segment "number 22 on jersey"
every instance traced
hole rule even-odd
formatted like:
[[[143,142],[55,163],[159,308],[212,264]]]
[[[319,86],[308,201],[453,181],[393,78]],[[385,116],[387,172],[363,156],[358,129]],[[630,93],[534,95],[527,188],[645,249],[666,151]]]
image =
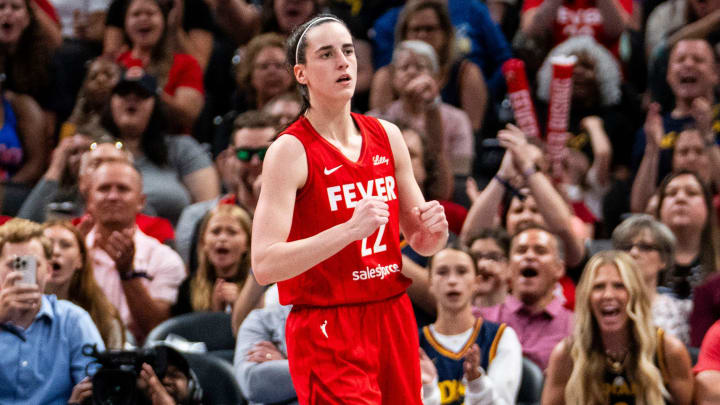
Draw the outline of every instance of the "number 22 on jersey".
[[[386,224],[382,224],[378,229],[375,239],[374,243],[370,249],[368,246],[368,237],[362,239],[361,250],[361,254],[363,257],[368,256],[375,253],[383,252],[387,250],[387,246],[381,242],[385,231]],[[372,235],[369,237],[372,238]]]

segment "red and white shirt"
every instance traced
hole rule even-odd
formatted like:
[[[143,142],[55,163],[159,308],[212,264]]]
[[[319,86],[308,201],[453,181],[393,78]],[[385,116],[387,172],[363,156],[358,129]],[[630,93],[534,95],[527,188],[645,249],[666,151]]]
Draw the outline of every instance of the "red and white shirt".
[[[593,36],[597,41],[606,47],[617,56],[619,38],[606,38],[603,27],[603,18],[599,10],[596,6],[596,0],[565,0],[558,10],[553,25],[553,46],[557,45],[569,38],[574,36],[585,35]],[[522,12],[539,7],[543,2],[543,0],[526,0],[523,5]],[[619,2],[620,6],[629,14],[632,14],[633,5],[631,0],[613,0]]]

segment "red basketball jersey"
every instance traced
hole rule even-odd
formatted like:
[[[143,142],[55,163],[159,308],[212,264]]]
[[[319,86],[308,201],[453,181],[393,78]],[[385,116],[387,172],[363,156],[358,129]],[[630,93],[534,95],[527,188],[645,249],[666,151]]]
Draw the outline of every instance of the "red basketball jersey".
[[[366,238],[352,242],[336,254],[294,278],[278,283],[281,304],[325,306],[360,303],[382,300],[403,293],[411,281],[401,274],[402,264],[399,242],[399,208],[397,183],[395,179],[394,159],[387,134],[377,119],[357,114],[351,114],[362,135],[362,144],[359,159],[355,162],[348,159],[335,147],[314,130],[310,122],[303,116],[283,132],[283,136],[295,136],[303,145],[306,153],[308,172],[306,183],[297,193],[291,228],[288,241],[305,239],[350,219],[357,203],[365,196],[379,196],[389,204],[389,222]]]

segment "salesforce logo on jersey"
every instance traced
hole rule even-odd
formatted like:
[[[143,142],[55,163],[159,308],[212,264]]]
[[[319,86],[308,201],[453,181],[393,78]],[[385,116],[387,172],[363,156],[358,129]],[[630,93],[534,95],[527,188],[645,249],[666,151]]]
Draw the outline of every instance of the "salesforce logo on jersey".
[[[366,268],[362,270],[353,271],[352,273],[353,281],[366,280],[374,279],[379,277],[381,280],[388,276],[392,273],[396,273],[400,271],[400,267],[397,263],[384,266],[379,264],[373,268],[366,266]]]

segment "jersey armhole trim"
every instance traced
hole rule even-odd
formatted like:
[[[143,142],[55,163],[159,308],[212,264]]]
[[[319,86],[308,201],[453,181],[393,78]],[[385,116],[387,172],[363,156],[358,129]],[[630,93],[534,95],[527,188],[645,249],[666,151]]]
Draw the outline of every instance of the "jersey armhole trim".
[[[304,151],[305,157],[306,172],[307,174],[306,179],[304,185],[297,190],[296,195],[296,201],[300,200],[307,192],[309,185],[313,184],[315,177],[310,169],[310,165],[308,152],[307,147],[300,137],[292,133],[286,132],[280,136],[286,135],[294,137],[301,145]]]
[[[499,327],[497,331],[490,349],[489,353],[488,366],[489,366],[496,356],[499,343],[500,340],[504,332],[506,327],[506,323],[502,323]]]

